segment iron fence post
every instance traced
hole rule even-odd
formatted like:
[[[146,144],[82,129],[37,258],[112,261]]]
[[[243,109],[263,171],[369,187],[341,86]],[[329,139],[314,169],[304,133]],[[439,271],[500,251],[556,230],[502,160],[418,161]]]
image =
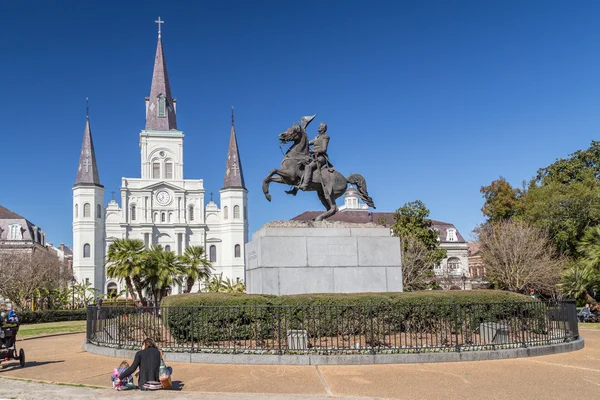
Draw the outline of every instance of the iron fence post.
[[[370,305],[369,315],[370,321],[371,344],[371,348],[370,352],[371,354],[375,354],[375,350],[374,345],[375,345],[374,332],[374,323],[373,319],[374,319],[373,307],[374,306]]]
[[[453,319],[451,327],[455,330],[455,344],[456,352],[461,352],[461,349],[459,344],[458,331],[458,318],[457,305],[453,303]]]
[[[521,304],[517,305],[517,312],[520,318],[521,326],[521,334],[522,344],[524,348],[528,348],[525,338],[525,319],[523,310],[521,308]]]
[[[279,355],[282,355],[281,333],[281,306],[277,306],[277,313],[278,333],[278,351]]]
[[[191,311],[190,309],[191,315],[191,348],[192,354],[194,351],[194,334],[195,336],[194,327],[194,323],[195,315],[199,313],[194,312],[194,307],[191,307]]]

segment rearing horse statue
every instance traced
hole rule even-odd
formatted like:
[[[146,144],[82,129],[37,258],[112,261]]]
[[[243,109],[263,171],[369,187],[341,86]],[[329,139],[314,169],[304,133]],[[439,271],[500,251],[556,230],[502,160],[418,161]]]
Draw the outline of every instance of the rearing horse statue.
[[[291,127],[279,135],[279,139],[283,144],[293,142],[292,146],[286,152],[279,169],[273,169],[263,181],[262,189],[267,200],[271,202],[271,196],[269,192],[269,186],[271,182],[279,183],[294,186],[294,188],[285,193],[296,195],[303,172],[303,167],[309,159],[309,142],[307,133],[300,123]],[[337,171],[331,171],[328,167],[323,166],[314,171],[306,191],[316,191],[319,199],[327,211],[316,217],[314,221],[320,221],[334,215],[338,210],[336,199],[343,195],[346,191],[348,183],[355,185],[362,201],[370,207],[375,208],[372,198],[368,195],[366,181],[360,174],[350,174],[347,178]]]

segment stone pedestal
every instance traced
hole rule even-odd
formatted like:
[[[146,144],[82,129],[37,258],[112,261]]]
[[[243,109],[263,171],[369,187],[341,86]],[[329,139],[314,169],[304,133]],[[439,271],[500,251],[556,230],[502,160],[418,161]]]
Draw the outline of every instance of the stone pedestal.
[[[265,225],[252,235],[252,241],[246,244],[246,280],[247,293],[283,295],[309,293],[401,292],[402,288],[401,251],[399,238],[390,236],[390,230],[374,224],[355,224],[338,222],[276,221]]]

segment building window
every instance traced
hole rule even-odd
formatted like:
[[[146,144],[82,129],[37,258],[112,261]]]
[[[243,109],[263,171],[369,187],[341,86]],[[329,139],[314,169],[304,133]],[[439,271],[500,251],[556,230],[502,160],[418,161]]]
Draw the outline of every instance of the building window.
[[[224,219],[227,220],[228,218],[228,207],[226,206],[224,206],[223,211]]]
[[[89,278],[85,278],[85,284],[88,285],[89,285],[90,281],[89,283]]]
[[[239,219],[240,217],[240,209],[238,205],[236,205],[235,207],[234,205],[233,218],[235,219]]]
[[[171,249],[170,245],[166,245],[165,247],[165,251],[171,251]]]
[[[21,230],[21,226],[18,224],[14,224],[9,226],[8,239],[11,240],[21,240],[22,238]]]
[[[153,162],[152,165],[152,178],[155,179],[160,179],[160,163],[158,162]]]
[[[194,209],[193,205],[190,205],[189,208],[189,220],[192,221],[194,220]]]
[[[172,162],[168,162],[166,163],[165,164],[165,178],[168,179],[173,179],[173,164]]]
[[[248,219],[247,212],[247,206],[244,206],[244,220],[247,220]]]
[[[97,204],[96,209],[96,214],[97,218],[102,218],[102,214],[101,205],[99,204]]]
[[[91,247],[90,245],[86,243],[83,247],[83,256],[84,258],[88,258],[90,257],[90,253]]]
[[[78,204],[76,204],[75,207],[75,217],[78,218]]]
[[[166,99],[164,95],[165,94],[160,94],[158,98],[158,117],[165,117],[166,115]]]
[[[446,241],[457,241],[456,234],[456,230],[454,229],[448,229],[447,232],[447,236]]]
[[[135,205],[131,205],[131,221],[135,221],[136,219],[136,207]]]
[[[158,222],[158,213],[156,212],[154,212],[153,217],[153,222]]]
[[[162,212],[161,215],[161,221],[162,223],[166,222],[166,216],[165,212]]]
[[[215,245],[211,245],[209,251],[209,258],[210,262],[216,262],[216,258],[217,256],[216,251],[216,247]]]
[[[116,283],[112,282],[109,282],[107,286],[107,293],[109,298],[113,298],[117,296],[118,292],[118,287]]]
[[[450,257],[447,262],[447,269],[449,272],[458,271],[460,268],[460,260],[456,257]]]
[[[91,207],[89,203],[85,203],[84,206],[83,213],[83,217],[85,218],[89,218],[90,216],[91,211]]]
[[[241,246],[238,244],[236,244],[234,248],[234,257],[237,258],[241,257]]]

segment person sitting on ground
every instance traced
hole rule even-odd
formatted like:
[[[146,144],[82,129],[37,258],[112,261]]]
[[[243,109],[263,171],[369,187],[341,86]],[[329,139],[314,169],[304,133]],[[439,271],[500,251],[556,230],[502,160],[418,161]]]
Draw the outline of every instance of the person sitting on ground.
[[[121,380],[126,377],[133,374],[139,366],[138,386],[142,389],[146,382],[159,382],[159,373],[161,358],[160,353],[155,343],[151,338],[146,338],[142,344],[142,349],[135,354],[134,360],[131,366],[119,375],[118,379]]]

